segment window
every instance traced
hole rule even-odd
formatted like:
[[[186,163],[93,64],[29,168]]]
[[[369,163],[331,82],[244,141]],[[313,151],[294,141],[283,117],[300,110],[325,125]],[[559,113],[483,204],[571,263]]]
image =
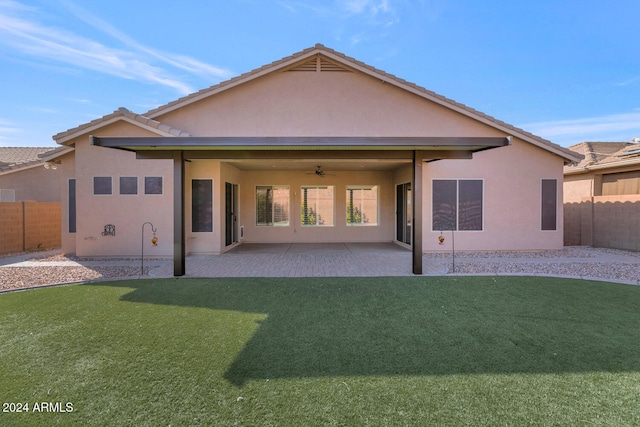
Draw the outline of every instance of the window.
[[[541,230],[557,230],[557,180],[553,179],[542,179],[541,198]]]
[[[433,231],[442,230],[479,231],[483,229],[483,180],[433,180],[433,188],[432,195],[433,199],[432,214],[432,227]]]
[[[348,186],[346,192],[346,223],[351,226],[372,225],[378,225],[378,186]]]
[[[163,192],[163,177],[145,177],[145,195],[161,195]]]
[[[120,187],[120,195],[138,195],[138,177],[120,177],[119,181]]]
[[[602,196],[615,195],[627,195],[640,194],[640,171],[628,172],[602,175]]]
[[[333,199],[334,190],[334,186],[302,186],[301,224],[304,226],[334,226],[334,197]]]
[[[76,179],[69,179],[68,184],[68,223],[69,233],[76,233]]]
[[[289,186],[256,186],[256,225],[261,226],[289,226]]]
[[[212,179],[194,179],[192,182],[192,232],[213,232],[213,219],[212,196]]]
[[[112,177],[93,177],[93,185],[94,189],[93,194],[96,195],[112,195]]]

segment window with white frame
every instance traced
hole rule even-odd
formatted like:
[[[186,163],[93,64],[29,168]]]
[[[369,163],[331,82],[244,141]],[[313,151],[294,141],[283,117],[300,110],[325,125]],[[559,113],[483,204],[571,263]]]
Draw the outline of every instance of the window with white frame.
[[[378,186],[347,186],[346,193],[346,222],[348,226],[378,225]]]
[[[289,226],[289,200],[290,192],[288,186],[256,186],[256,226]]]
[[[301,225],[306,226],[334,226],[334,186],[302,186],[301,211]]]
[[[483,181],[475,179],[442,179],[432,181],[432,230],[437,231],[451,230],[466,231],[481,231],[483,227]]]

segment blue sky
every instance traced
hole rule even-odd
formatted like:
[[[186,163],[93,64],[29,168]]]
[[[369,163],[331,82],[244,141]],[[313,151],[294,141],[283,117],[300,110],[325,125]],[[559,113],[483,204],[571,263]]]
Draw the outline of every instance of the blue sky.
[[[0,146],[56,146],[50,136],[107,114],[122,106],[138,114],[319,43],[564,146],[584,141],[627,141],[640,136],[640,1],[540,0],[523,2],[495,0],[245,0],[205,1],[182,0],[42,1],[0,0]]]

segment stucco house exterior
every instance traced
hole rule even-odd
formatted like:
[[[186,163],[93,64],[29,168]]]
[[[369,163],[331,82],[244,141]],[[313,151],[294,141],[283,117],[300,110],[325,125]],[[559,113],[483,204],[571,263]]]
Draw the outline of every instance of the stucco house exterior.
[[[19,202],[23,201],[60,202],[61,193],[59,173],[57,169],[58,163],[55,159],[64,153],[73,151],[72,147],[0,147],[0,202]]]
[[[139,115],[123,108],[101,118],[53,136],[57,143],[75,149],[61,158],[63,215],[63,250],[83,256],[139,256],[142,223],[151,222],[157,229],[158,245],[144,250],[149,254],[174,257],[174,274],[183,276],[185,253],[220,254],[244,242],[396,242],[413,250],[413,272],[420,274],[422,252],[447,250],[437,240],[443,230],[455,229],[457,250],[522,250],[557,249],[563,246],[562,178],[564,164],[580,161],[581,155],[318,44],[285,58]],[[115,235],[104,230],[106,225],[115,225]]]
[[[582,245],[640,251],[640,142],[584,142],[570,147],[571,150],[585,156],[579,163],[567,165],[564,169],[565,241],[566,245]]]

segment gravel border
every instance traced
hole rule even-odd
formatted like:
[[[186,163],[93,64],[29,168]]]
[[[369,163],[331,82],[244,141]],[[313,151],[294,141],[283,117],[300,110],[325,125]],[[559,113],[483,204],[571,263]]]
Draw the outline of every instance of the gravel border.
[[[453,270],[452,252],[429,253],[424,255],[425,260],[432,260],[448,267],[448,273],[456,275],[522,275],[568,277],[640,285],[640,252],[634,252],[611,249],[580,247],[568,247],[561,250],[509,252],[455,252],[455,270]],[[63,255],[54,251],[0,255],[0,293],[46,286],[104,280],[145,278],[149,276],[149,272],[160,265],[161,259],[145,259],[144,275],[140,274],[140,259],[129,258],[107,259],[82,258]],[[29,260],[29,267],[19,267],[12,263]],[[59,263],[62,265],[32,266],[40,262]]]

